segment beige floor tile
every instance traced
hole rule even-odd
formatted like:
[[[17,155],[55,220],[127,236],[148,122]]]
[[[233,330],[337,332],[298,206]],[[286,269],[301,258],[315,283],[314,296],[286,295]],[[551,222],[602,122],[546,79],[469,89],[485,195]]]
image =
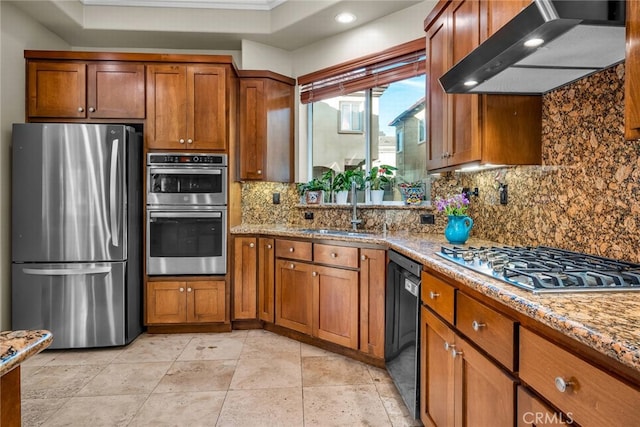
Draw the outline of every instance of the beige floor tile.
[[[179,392],[192,391],[203,391],[224,390],[228,389],[236,367],[237,360],[214,360],[212,361],[195,361],[175,362],[161,380],[153,392],[156,393]]]
[[[29,427],[35,427],[40,426],[66,403],[70,398],[49,398],[47,399],[22,399],[21,406],[21,410],[22,426]]]
[[[301,357],[313,357],[328,356],[332,356],[336,354],[318,347],[302,343],[301,344]]]
[[[131,395],[134,394],[147,394],[151,393],[171,366],[171,362],[158,362],[154,363],[120,364],[110,364],[89,382],[78,392],[77,396]]]
[[[225,391],[192,392],[166,393],[152,394],[143,405],[128,427],[167,427],[171,426],[180,427],[210,427],[215,426],[227,392]]]
[[[113,363],[130,363],[175,361],[193,337],[193,334],[178,334],[174,335],[166,334],[143,334],[125,348],[113,361]]]
[[[43,425],[47,427],[56,427],[60,426],[71,427],[114,427],[127,426],[147,397],[146,395],[119,395],[121,396],[78,397],[74,397],[69,400]]]
[[[106,348],[102,349],[78,350],[67,350],[58,352],[52,360],[47,364],[48,366],[61,365],[105,365],[110,363],[124,350],[121,348]]]
[[[397,389],[393,383],[377,383],[376,386],[378,393],[393,426],[396,427],[409,427],[420,426],[423,424],[418,420],[414,419],[410,413]]]
[[[325,357],[308,357],[302,359],[302,367],[303,387],[315,386],[342,385],[372,384],[373,380],[367,368],[367,365],[342,356],[329,356]]]
[[[367,385],[334,386],[320,387],[303,387],[304,414],[304,427],[313,426],[392,426],[374,384]]]
[[[250,331],[245,341],[243,349],[240,356],[241,359],[250,358],[277,358],[283,356],[293,356],[300,357],[300,342],[281,336],[270,333],[264,334],[260,334]]]
[[[54,350],[47,350],[39,353],[29,358],[20,364],[22,367],[29,366],[43,366],[47,364],[57,356],[62,351]]]
[[[294,356],[280,356],[269,358],[263,358],[239,359],[230,387],[231,390],[244,389],[259,389],[276,388],[301,387],[302,383],[301,378],[300,359]]]
[[[190,360],[208,360],[231,359],[238,359],[242,350],[246,336],[238,335],[224,334],[224,336],[209,335],[205,337],[198,337],[194,338],[189,342],[180,355],[177,360],[181,361]]]
[[[294,427],[303,425],[303,413],[302,392],[300,387],[289,388],[254,390],[232,390],[228,392],[218,420],[217,427],[233,426],[270,427]]]
[[[92,365],[74,366],[65,365],[61,366],[45,366],[38,369],[34,372],[21,371],[21,395],[23,399],[66,398],[73,396],[103,370],[105,369],[105,365]]]
[[[379,368],[374,366],[366,366],[375,384],[376,383],[388,383],[392,385],[393,381],[386,369]]]

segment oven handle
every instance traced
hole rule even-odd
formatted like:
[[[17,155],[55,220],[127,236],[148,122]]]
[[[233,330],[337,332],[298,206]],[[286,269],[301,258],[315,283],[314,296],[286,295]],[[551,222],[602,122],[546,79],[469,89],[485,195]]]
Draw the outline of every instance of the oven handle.
[[[149,211],[150,218],[222,218],[223,212],[161,212],[153,212]]]
[[[194,172],[205,175],[222,175],[222,168],[208,168],[196,167],[174,168],[159,168],[149,168],[149,175],[158,174],[188,174]]]

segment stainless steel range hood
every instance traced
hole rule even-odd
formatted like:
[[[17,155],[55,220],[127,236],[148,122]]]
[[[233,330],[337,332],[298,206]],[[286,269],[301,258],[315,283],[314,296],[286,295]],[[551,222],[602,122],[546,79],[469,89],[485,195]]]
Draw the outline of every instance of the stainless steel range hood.
[[[542,94],[622,61],[625,56],[625,1],[570,1],[536,0],[438,79],[447,93]],[[542,45],[527,47],[524,42],[534,39],[543,40]]]

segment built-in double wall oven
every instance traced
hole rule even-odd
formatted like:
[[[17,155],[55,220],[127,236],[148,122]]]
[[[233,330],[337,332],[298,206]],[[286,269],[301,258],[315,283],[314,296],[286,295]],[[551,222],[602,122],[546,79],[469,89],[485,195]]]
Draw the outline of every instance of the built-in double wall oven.
[[[169,153],[148,153],[147,158],[147,226],[146,231],[147,275],[222,275],[227,273],[227,156],[219,154]]]

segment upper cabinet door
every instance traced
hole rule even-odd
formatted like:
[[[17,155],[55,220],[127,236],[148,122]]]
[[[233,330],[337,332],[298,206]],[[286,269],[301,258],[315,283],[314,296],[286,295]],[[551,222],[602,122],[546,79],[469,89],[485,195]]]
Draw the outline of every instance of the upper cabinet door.
[[[89,64],[88,69],[87,107],[89,118],[122,118],[145,119],[145,69],[144,64],[109,63],[107,64]]]
[[[627,8],[626,14],[627,18],[626,29],[626,56],[625,71],[626,75],[625,84],[625,135],[627,140],[631,140],[640,139],[640,2],[636,1],[629,1],[625,3]]]
[[[264,151],[266,143],[266,117],[264,88],[265,84],[264,80],[256,79],[241,79],[240,84],[240,127],[239,131],[241,151],[240,162],[240,179],[262,179],[264,167]]]
[[[449,46],[448,39],[449,15],[445,11],[431,26],[427,31],[427,77],[426,91],[428,122],[427,170],[437,169],[447,165],[446,153],[448,148],[448,96],[444,91],[438,80],[449,68]]]
[[[187,66],[186,85],[187,107],[186,111],[187,139],[187,148],[192,149],[219,150],[223,151],[227,149],[226,120],[226,101],[225,68],[220,66],[202,65]]]
[[[145,133],[147,148],[176,149],[186,149],[187,143],[187,125],[186,66],[180,65],[152,65],[147,67],[147,119]]]
[[[27,113],[28,117],[41,118],[86,118],[86,65],[82,63],[67,62],[63,63],[55,62],[28,62],[28,100]]]

